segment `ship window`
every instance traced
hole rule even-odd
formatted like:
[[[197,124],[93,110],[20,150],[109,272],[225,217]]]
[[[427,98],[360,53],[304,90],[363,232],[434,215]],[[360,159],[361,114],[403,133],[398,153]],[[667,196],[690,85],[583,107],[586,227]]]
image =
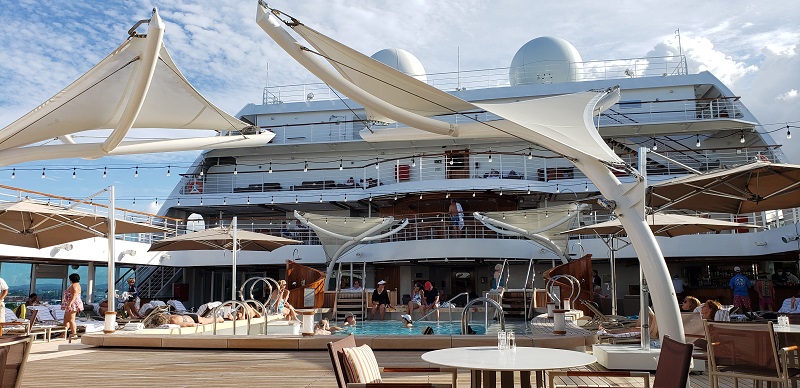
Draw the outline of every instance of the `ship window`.
[[[641,100],[630,100],[628,101],[620,101],[618,104],[620,109],[626,109],[641,108]]]

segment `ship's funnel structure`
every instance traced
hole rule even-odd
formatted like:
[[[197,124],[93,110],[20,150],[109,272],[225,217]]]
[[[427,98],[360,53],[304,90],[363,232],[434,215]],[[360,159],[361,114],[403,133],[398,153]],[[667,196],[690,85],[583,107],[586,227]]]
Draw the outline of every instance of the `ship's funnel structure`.
[[[231,116],[215,106],[199,93],[179,71],[163,43],[165,25],[154,8],[150,19],[140,21],[128,31],[129,36],[121,45],[94,67],[64,89],[33,110],[0,131],[0,166],[29,161],[76,157],[97,158],[104,156],[217,148],[259,146],[267,143],[275,134],[269,133],[259,135],[257,129]],[[163,140],[123,141],[131,128],[156,128],[224,131],[237,135]],[[75,141],[74,134],[91,130],[113,130],[104,143],[81,143]],[[49,145],[35,145],[58,137],[63,144]],[[136,29],[145,22],[148,26],[146,34],[137,33]]]
[[[340,44],[302,25],[297,19],[289,17],[277,10],[269,9],[262,0],[257,8],[256,21],[284,50],[323,81],[377,114],[418,129],[443,135],[458,135],[458,127],[430,118],[443,112],[454,114],[486,110],[506,121],[503,128],[487,121],[482,124],[517,138],[545,147],[569,160],[590,179],[604,197],[616,202],[615,213],[622,223],[638,255],[642,270],[650,286],[655,311],[659,318],[660,333],[683,341],[684,334],[676,297],[664,258],[651,231],[644,220],[644,191],[647,179],[626,164],[605,144],[592,120],[619,100],[618,88],[506,103],[468,103],[381,64],[365,55],[340,48]],[[283,24],[301,33],[317,51],[300,45],[282,28]],[[631,184],[622,184],[609,167],[627,169],[637,180]],[[335,65],[336,72],[318,58],[323,57]],[[431,109],[428,115],[424,113],[424,109]],[[281,20],[277,16],[285,16],[287,20]]]

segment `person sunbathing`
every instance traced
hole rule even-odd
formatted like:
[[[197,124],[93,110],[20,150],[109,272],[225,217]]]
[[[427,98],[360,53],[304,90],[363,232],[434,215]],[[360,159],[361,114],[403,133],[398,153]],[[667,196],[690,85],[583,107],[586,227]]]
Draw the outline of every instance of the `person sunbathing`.
[[[197,316],[197,323],[192,316],[188,315],[159,313],[154,316],[149,325],[150,328],[156,328],[166,324],[175,324],[181,327],[194,327],[203,324],[209,324],[214,322],[214,317],[207,317]],[[223,322],[222,317],[217,317],[217,322]]]

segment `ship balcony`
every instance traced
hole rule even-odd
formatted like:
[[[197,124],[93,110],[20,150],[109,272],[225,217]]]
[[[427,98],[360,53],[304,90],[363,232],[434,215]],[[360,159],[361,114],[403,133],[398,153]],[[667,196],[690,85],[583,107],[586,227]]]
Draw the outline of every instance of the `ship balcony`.
[[[585,191],[590,189],[592,183],[567,160],[559,157],[543,157],[532,155],[528,148],[517,152],[496,152],[486,151],[456,154],[426,154],[390,159],[366,161],[354,168],[341,161],[294,161],[290,163],[215,165],[202,174],[184,174],[177,195],[185,200],[201,198],[240,204],[246,202],[270,203],[344,201],[412,193],[483,190],[534,191],[555,192],[559,190]],[[660,153],[678,162],[701,171],[745,163],[757,158],[775,160],[774,147],[704,149]],[[648,161],[647,172],[650,177],[678,175],[687,173],[680,165],[659,159]],[[629,165],[636,167],[637,157],[635,151],[617,143],[615,148]],[[626,179],[626,171],[614,171],[622,179]]]

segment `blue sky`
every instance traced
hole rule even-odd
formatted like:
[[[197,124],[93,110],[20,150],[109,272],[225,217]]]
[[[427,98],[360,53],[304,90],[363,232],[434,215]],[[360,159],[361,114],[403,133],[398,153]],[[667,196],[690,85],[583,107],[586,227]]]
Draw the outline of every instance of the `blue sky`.
[[[687,55],[690,71],[709,70],[729,86],[765,125],[760,131],[776,130],[775,137],[792,161],[800,163],[800,127],[794,139],[786,140],[781,125],[800,125],[800,46],[800,8],[775,2],[747,3],[700,2],[679,0],[670,2],[623,2],[616,5],[592,1],[548,2],[498,1],[411,1],[399,2],[313,0],[301,2],[273,1],[270,5],[296,17],[312,27],[369,55],[387,47],[403,48],[417,55],[429,73],[508,66],[516,50],[529,40],[543,35],[558,36],[571,42],[586,61],[677,54],[678,48],[675,30],[680,28],[682,51]],[[0,100],[0,128],[7,125],[48,99],[97,63],[126,38],[128,29],[138,20],[147,18],[155,6],[167,24],[165,43],[177,65],[194,86],[215,104],[233,115],[247,103],[260,102],[264,84],[281,85],[318,81],[279,49],[255,23],[256,1],[221,2],[205,0],[167,1],[53,2],[22,0],[0,8]],[[72,197],[84,197],[112,184],[116,186],[119,206],[154,212],[155,199],[166,197],[198,152],[179,153],[87,160],[59,160],[0,168],[0,183]],[[45,180],[40,178],[43,166],[47,168]],[[101,178],[104,166],[108,171],[107,178]],[[167,166],[172,166],[170,178],[166,176]],[[132,177],[138,164],[139,178]]]

